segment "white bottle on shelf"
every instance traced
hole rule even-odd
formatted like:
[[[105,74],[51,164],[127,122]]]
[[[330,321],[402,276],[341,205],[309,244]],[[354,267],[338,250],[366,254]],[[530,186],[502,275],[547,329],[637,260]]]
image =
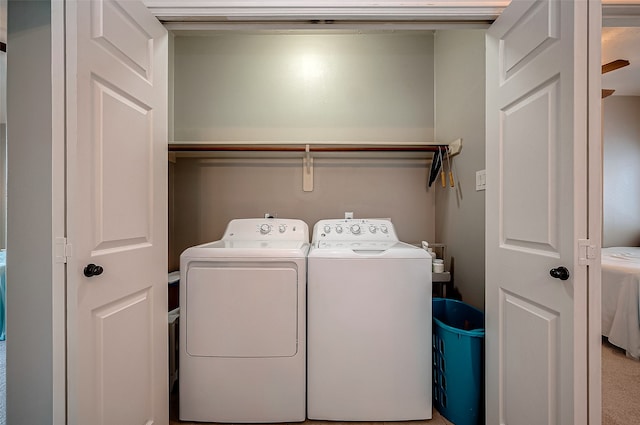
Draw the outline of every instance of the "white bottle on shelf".
[[[436,273],[443,273],[444,271],[444,260],[442,259],[434,259],[432,260],[433,268],[433,272]]]

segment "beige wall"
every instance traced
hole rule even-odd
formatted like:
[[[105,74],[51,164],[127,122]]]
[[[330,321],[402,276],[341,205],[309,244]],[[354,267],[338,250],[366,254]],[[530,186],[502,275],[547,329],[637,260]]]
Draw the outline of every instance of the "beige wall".
[[[357,217],[389,217],[394,221],[401,239],[415,243],[422,240],[445,243],[455,266],[455,284],[466,302],[480,308],[484,307],[484,192],[475,192],[475,172],[484,168],[484,30],[461,31],[442,31],[413,43],[428,52],[431,61],[422,72],[429,78],[415,75],[415,70],[405,73],[406,67],[397,67],[393,73],[394,79],[409,87],[430,86],[426,99],[415,99],[405,92],[406,100],[388,98],[388,93],[375,100],[382,109],[392,107],[379,121],[387,128],[398,111],[416,102],[429,102],[435,105],[433,115],[414,122],[409,128],[437,128],[434,140],[445,141],[463,138],[464,149],[453,161],[457,184],[455,189],[443,189],[438,186],[426,187],[429,161],[425,159],[386,159],[381,155],[374,159],[350,158],[315,158],[315,186],[313,192],[302,192],[302,168],[300,159],[210,158],[179,158],[171,169],[174,205],[173,209],[170,266],[177,270],[180,254],[186,247],[220,238],[228,221],[238,217],[261,217],[266,212],[305,220],[311,228],[318,219],[344,216],[344,211],[353,211]],[[176,44],[175,96],[177,100],[175,104],[176,139],[181,140],[186,136],[199,138],[197,134],[189,134],[181,108],[191,111],[202,108],[198,113],[204,118],[208,110],[203,100],[187,96],[181,69],[188,68],[189,60],[179,48],[181,41],[178,36]],[[367,113],[354,107],[353,122],[360,122],[363,130],[352,134],[365,138],[376,128],[374,123],[365,123]],[[293,123],[271,127],[263,139],[287,135]],[[216,126],[227,131],[230,124],[219,121],[201,138],[217,140]],[[397,139],[410,138],[402,125],[398,124]],[[357,76],[351,74],[345,81],[355,78],[366,80],[372,78],[362,70]],[[331,131],[336,122],[323,121],[321,130]],[[201,129],[209,121],[201,117]],[[401,51],[407,52],[413,49],[405,45]],[[190,85],[197,79],[189,74]],[[435,93],[432,85],[435,71]],[[201,46],[201,53],[210,48]],[[188,48],[193,54],[194,44]]]
[[[7,63],[7,129],[8,157],[8,213],[7,254],[6,331],[8,338],[6,349],[6,424],[51,424],[56,407],[55,378],[60,372],[57,360],[60,346],[56,346],[59,328],[56,323],[61,313],[64,320],[64,307],[59,298],[60,288],[64,298],[64,277],[59,280],[64,264],[53,264],[54,252],[53,235],[64,235],[64,230],[59,227],[61,210],[57,209],[61,195],[62,181],[58,181],[52,165],[60,158],[56,154],[64,152],[64,139],[56,129],[53,118],[58,118],[59,99],[54,96],[56,82],[52,75],[60,76],[60,68],[51,60],[58,52],[52,40],[52,32],[59,24],[52,15],[53,6],[51,1],[35,1],[19,2],[11,1],[8,6],[8,15],[11,19],[8,29],[8,42],[11,58]]]
[[[453,261],[454,283],[462,295],[463,301],[484,310],[485,260],[485,191],[475,191],[475,172],[485,168],[485,36],[483,30],[449,30],[437,32],[435,36],[436,126],[436,138],[440,140],[463,138],[463,149],[460,155],[454,158],[454,169],[456,180],[456,188],[436,189],[436,241],[447,245],[448,263]]]
[[[174,136],[176,141],[359,141],[428,142],[433,140],[433,32],[362,33],[263,33],[213,32],[192,36],[176,35],[174,42]]]
[[[244,34],[191,37],[175,36],[173,135],[180,141],[272,140],[277,141],[385,141],[391,143],[433,141],[433,32],[403,33],[298,35],[286,34]],[[177,269],[179,253],[193,245],[219,239],[228,221],[234,218],[261,217],[267,212],[283,217],[303,219],[311,228],[318,219],[343,217],[346,211],[353,211],[356,217],[388,217],[392,219],[402,240],[417,243],[422,240],[434,240],[434,194],[427,187],[429,160],[425,158],[402,158],[370,153],[314,157],[314,191],[302,191],[302,158],[256,158],[250,155],[233,158],[179,158],[170,168],[170,197],[173,203],[170,230],[170,268]],[[315,62],[320,68],[300,69]]]
[[[640,191],[638,187],[640,182],[640,97],[632,96],[614,96],[607,97],[603,102],[603,144],[604,148],[603,157],[603,246],[640,246]]]
[[[302,161],[297,159],[215,159],[179,158],[174,167],[174,205],[172,251],[171,265],[177,267],[179,254],[189,246],[219,239],[228,221],[234,218],[263,217],[266,212],[282,217],[303,219],[311,227],[322,218],[342,218],[346,211],[354,212],[356,218],[377,217],[391,218],[401,239],[410,242],[434,239],[434,197],[426,188],[428,160],[376,159],[315,158],[313,192],[302,191]]]

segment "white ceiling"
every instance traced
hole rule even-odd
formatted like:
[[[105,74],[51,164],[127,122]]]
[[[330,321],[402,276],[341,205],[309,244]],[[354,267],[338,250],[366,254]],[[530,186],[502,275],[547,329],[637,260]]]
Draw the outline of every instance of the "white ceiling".
[[[602,30],[602,65],[617,59],[625,59],[630,61],[630,65],[607,73],[602,76],[602,89],[615,89],[614,95],[627,96],[640,96],[640,27],[604,27]]]

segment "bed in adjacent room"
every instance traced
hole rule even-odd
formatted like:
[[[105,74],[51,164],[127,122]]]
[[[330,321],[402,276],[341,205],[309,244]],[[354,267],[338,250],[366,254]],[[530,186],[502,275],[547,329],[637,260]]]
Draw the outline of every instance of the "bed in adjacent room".
[[[602,335],[607,337],[609,342],[625,350],[630,357],[640,359],[640,289],[640,247],[610,247],[602,249]]]

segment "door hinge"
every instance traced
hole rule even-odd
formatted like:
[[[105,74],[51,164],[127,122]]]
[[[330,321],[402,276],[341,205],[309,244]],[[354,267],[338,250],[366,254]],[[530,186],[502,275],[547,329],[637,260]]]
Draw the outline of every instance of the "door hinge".
[[[71,256],[71,245],[67,243],[67,237],[56,237],[55,240],[55,263],[67,263],[67,259]]]
[[[597,249],[596,245],[592,244],[589,239],[578,239],[578,259],[580,265],[589,265],[593,260],[597,259]]]

